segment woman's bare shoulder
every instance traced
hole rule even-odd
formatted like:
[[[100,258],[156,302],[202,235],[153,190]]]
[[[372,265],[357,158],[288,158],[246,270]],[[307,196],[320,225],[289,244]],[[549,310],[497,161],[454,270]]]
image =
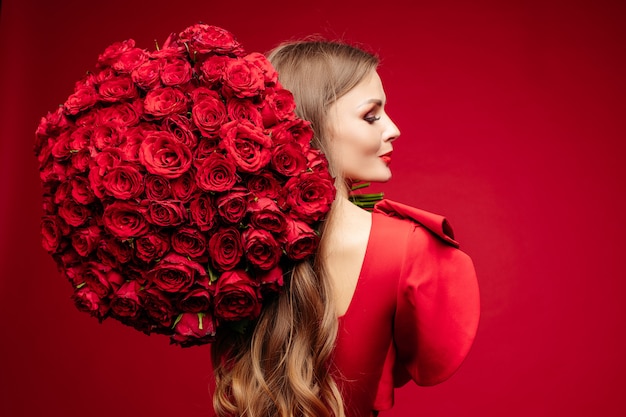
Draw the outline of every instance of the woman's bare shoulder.
[[[326,269],[335,289],[335,299],[338,315],[342,315],[346,312],[354,293],[364,259],[372,223],[371,214],[347,202],[340,207],[340,211],[335,218],[333,223],[326,231],[329,235],[323,255]]]

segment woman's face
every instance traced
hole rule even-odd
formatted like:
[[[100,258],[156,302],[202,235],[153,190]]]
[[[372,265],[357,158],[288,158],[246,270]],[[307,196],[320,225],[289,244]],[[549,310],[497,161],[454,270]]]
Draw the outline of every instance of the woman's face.
[[[389,166],[391,161],[392,143],[400,134],[399,130],[384,110],[386,98],[380,77],[374,70],[351,90],[330,106],[328,115],[330,140],[329,144],[336,166],[347,180],[373,181],[380,182],[388,181],[391,177]]]

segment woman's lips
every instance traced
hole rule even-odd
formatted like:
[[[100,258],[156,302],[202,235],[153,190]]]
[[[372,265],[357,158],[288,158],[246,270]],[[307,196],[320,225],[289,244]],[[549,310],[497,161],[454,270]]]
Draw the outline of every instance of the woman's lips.
[[[387,165],[390,165],[391,161],[391,158],[392,152],[389,152],[385,154],[380,156],[379,158]]]

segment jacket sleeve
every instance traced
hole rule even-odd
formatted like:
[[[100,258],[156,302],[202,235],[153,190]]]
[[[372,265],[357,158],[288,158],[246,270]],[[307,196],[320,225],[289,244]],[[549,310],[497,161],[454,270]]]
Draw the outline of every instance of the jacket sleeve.
[[[393,384],[400,387],[411,379],[420,385],[428,386],[442,382],[451,376],[463,362],[473,342],[477,329],[480,311],[478,285],[472,261],[467,255],[459,250],[450,226],[443,217],[394,202],[386,202],[379,210],[391,215],[412,221],[414,225],[406,247],[401,275],[398,283],[397,302],[394,320],[393,338],[394,346],[390,348],[387,366],[393,365]]]

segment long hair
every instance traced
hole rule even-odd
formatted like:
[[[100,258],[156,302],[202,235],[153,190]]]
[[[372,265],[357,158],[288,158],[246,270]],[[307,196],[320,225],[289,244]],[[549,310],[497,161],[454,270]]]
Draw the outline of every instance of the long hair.
[[[216,341],[211,349],[216,382],[214,407],[219,417],[345,417],[344,404],[330,365],[330,360],[337,335],[338,323],[332,285],[325,271],[325,263],[322,254],[328,242],[323,231],[332,225],[336,211],[334,204],[320,230],[320,246],[313,261],[308,260],[295,265],[280,295],[264,305],[261,315],[250,332],[242,334],[229,334]],[[341,43],[324,41],[301,41],[281,45],[269,53],[269,58],[278,72],[280,83],[294,94],[298,116],[311,122],[314,132],[313,146],[325,152],[338,192],[346,186],[328,146],[330,127],[326,123],[329,107],[366,77],[379,63],[375,56],[355,47]]]

